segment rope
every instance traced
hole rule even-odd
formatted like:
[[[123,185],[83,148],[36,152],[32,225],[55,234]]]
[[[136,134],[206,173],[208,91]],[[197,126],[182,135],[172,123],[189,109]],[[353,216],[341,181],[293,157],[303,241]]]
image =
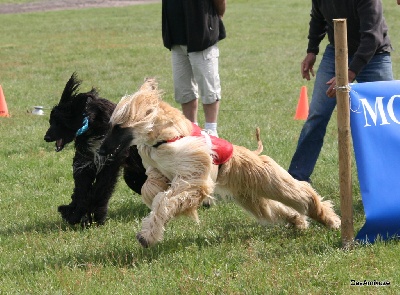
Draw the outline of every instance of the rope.
[[[346,92],[350,92],[351,88],[348,84],[347,85],[341,86],[339,86],[335,85],[334,88],[336,91]]]

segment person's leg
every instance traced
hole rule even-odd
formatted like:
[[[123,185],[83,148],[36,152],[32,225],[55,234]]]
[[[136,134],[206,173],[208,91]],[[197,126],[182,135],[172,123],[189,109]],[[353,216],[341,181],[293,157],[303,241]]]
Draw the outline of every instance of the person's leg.
[[[313,171],[322,148],[327,126],[331,117],[333,111],[336,105],[336,99],[327,97],[326,92],[329,86],[325,83],[335,76],[335,54],[333,46],[327,46],[317,72],[312,98],[309,108],[309,114],[300,134],[297,147],[291,162],[288,172],[296,179],[303,181],[310,181],[310,177]]]
[[[217,124],[221,94],[220,78],[218,71],[218,64],[219,50],[217,44],[212,46],[201,52],[188,53],[192,67],[194,78],[198,85],[201,98],[202,98],[203,108],[205,115],[205,129],[211,130],[211,134],[218,136],[217,131]]]
[[[203,108],[205,113],[205,121],[211,123],[217,123],[218,116],[219,110],[220,101],[218,100],[213,103],[209,104],[203,104]]]
[[[183,114],[191,121],[194,123],[197,123],[198,102],[198,94],[197,85],[195,81],[192,69],[187,52],[186,46],[173,45],[171,52],[174,85],[175,101],[181,104]]]
[[[198,103],[198,99],[194,99],[186,103],[182,103],[181,105],[183,114],[184,114],[186,118],[190,120],[192,122],[197,124]]]
[[[203,106],[205,117],[205,122],[204,129],[211,135],[217,136],[218,138],[217,126],[217,122],[219,109],[220,101],[217,101],[211,104],[203,104]]]

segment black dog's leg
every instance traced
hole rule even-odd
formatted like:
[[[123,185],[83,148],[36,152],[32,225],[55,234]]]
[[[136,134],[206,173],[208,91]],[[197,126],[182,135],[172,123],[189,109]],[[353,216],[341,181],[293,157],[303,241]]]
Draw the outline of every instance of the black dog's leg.
[[[57,208],[64,220],[71,224],[76,224],[82,222],[90,222],[88,214],[88,195],[91,189],[96,176],[96,172],[94,168],[94,164],[77,155],[75,155],[73,163],[73,173],[75,188],[74,186],[74,191],[71,197],[73,201],[68,205],[62,205]]]
[[[146,170],[142,164],[142,160],[139,154],[136,146],[131,146],[129,149],[129,154],[125,161],[124,174],[124,179],[126,183],[129,187],[131,189],[135,192],[140,195],[141,193],[141,189],[143,185],[147,179]]]
[[[108,210],[108,203],[115,188],[118,178],[121,166],[125,166],[124,171],[124,175],[125,181],[132,190],[141,195],[141,188],[146,180],[147,179],[141,158],[136,147],[135,146],[127,149],[128,150],[121,151],[113,158],[108,160],[96,177],[96,182],[93,186],[91,197],[91,212],[93,212],[94,217],[94,221],[100,224],[104,223]]]
[[[90,210],[93,214],[95,223],[96,222],[99,224],[103,224],[107,216],[108,208],[108,204],[116,185],[118,178],[121,165],[121,161],[118,159],[114,159],[106,162],[101,170],[96,177],[96,181],[93,185],[92,190],[90,194],[90,205],[89,203]]]
[[[142,173],[130,167],[124,167],[124,179],[129,188],[133,190],[137,194],[141,195],[141,189],[145,182],[146,182],[147,178],[146,174],[144,172]]]

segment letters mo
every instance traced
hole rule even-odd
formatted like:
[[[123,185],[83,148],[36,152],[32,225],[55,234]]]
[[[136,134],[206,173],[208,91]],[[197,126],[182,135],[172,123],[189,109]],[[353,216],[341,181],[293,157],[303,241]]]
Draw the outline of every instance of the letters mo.
[[[394,105],[395,99],[398,99],[398,103],[400,104],[400,95],[393,95],[389,100],[386,106],[386,110],[385,110],[383,101],[384,97],[376,97],[375,105],[373,109],[366,98],[360,98],[361,103],[363,107],[364,113],[365,123],[364,127],[368,127],[371,126],[368,119],[372,120],[374,126],[378,125],[376,124],[379,116],[381,118],[381,122],[379,125],[386,125],[390,124],[388,117],[389,117],[391,121],[395,123],[400,125],[400,107],[397,108],[397,117],[395,112]]]

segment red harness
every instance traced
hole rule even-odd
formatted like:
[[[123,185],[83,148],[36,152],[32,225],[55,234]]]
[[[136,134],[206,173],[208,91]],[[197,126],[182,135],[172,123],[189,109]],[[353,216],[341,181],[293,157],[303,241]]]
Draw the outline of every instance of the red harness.
[[[233,153],[233,144],[225,140],[212,135],[210,135],[203,133],[200,127],[193,123],[192,122],[193,128],[191,135],[192,136],[205,137],[203,138],[209,137],[211,141],[211,148],[213,152],[212,156],[213,160],[213,164],[218,165],[224,164],[226,162],[232,157]],[[175,142],[183,137],[178,137],[165,141],[168,142]],[[165,142],[160,142],[153,147],[156,147]]]

